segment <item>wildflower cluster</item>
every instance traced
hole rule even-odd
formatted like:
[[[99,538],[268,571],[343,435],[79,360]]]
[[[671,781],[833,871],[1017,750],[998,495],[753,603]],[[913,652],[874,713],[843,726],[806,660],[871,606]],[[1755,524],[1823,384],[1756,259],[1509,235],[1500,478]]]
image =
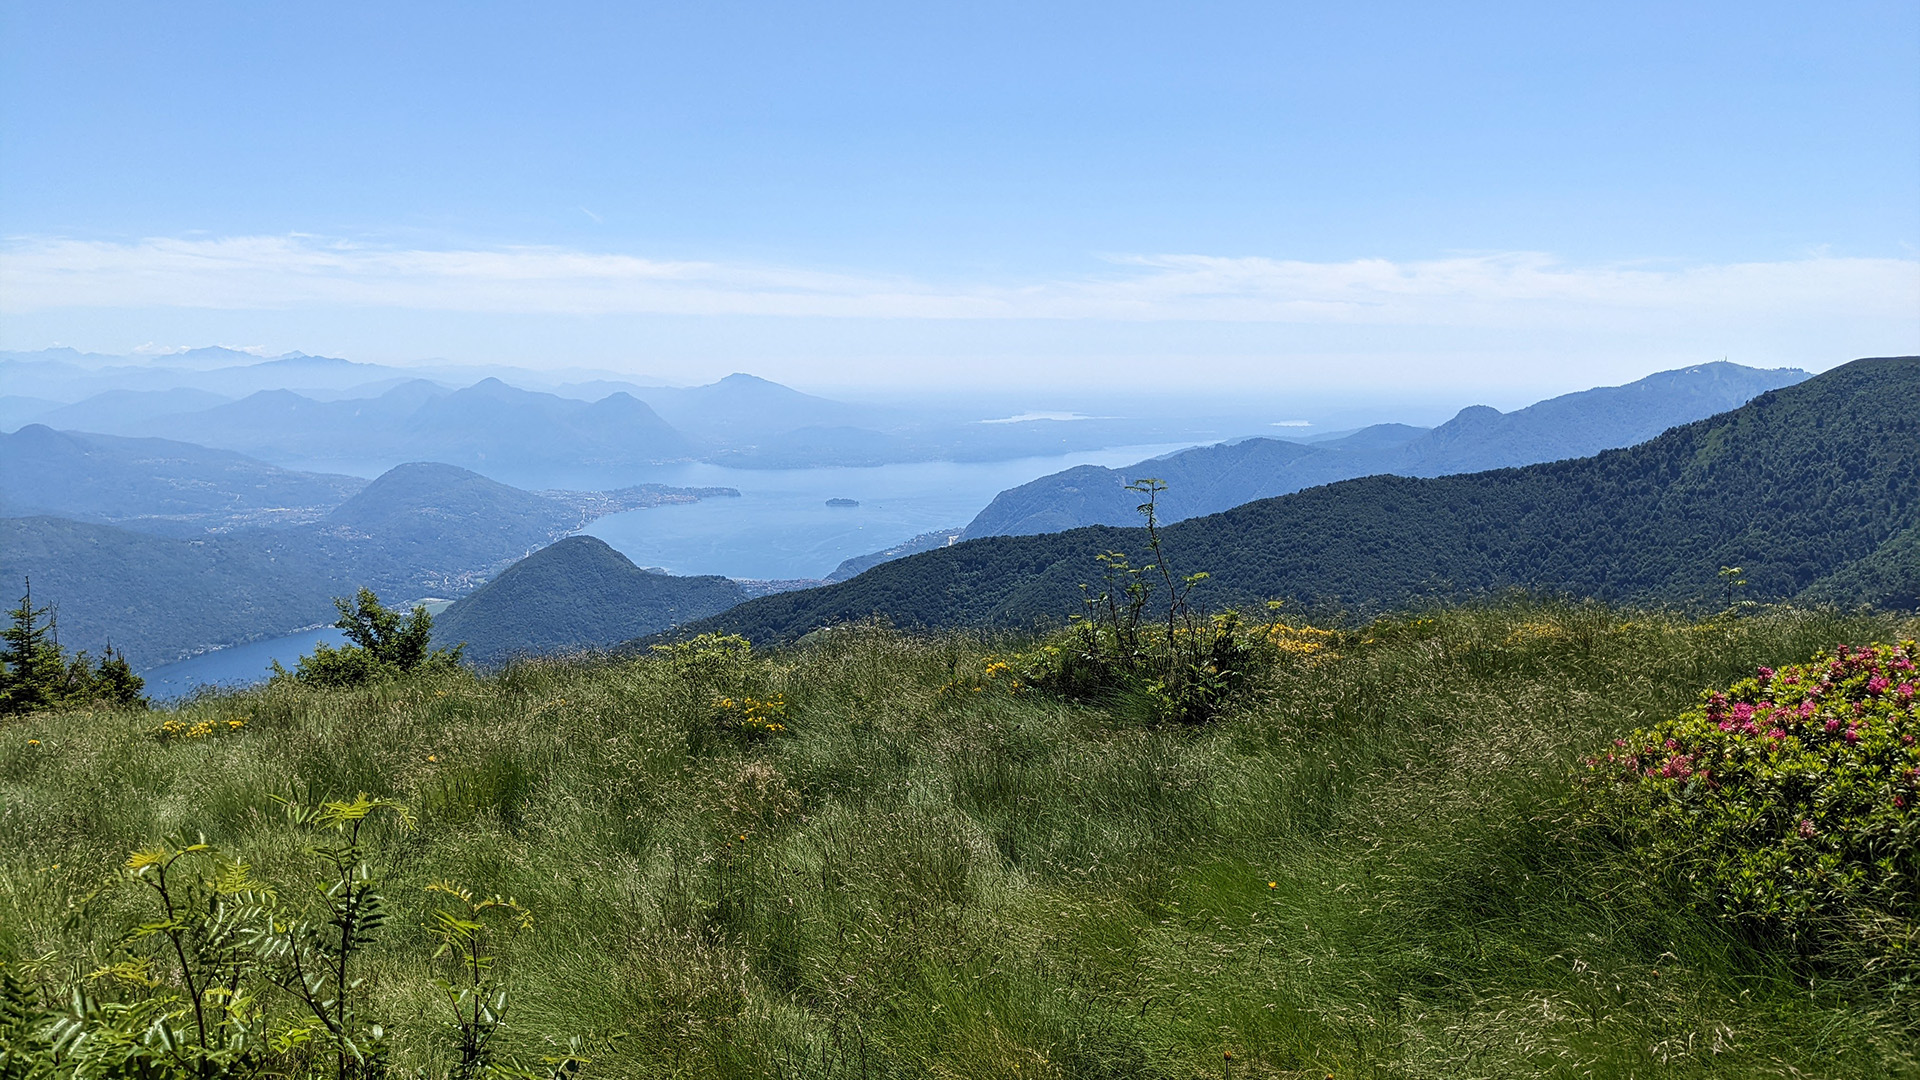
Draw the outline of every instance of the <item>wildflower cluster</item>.
[[[1294,625],[1276,620],[1269,625],[1262,636],[1263,643],[1280,658],[1320,662],[1338,659],[1340,654],[1331,648],[1340,636],[1338,632],[1305,624]]]
[[[1031,688],[1034,671],[1045,670],[1050,666],[1050,659],[1058,654],[1060,645],[1046,642],[1029,654],[1017,654],[1010,660],[988,656],[977,674],[958,674],[939,689],[939,695],[946,698],[963,699],[992,690],[1001,690],[1015,694]]]
[[[1726,690],[1704,693],[1700,704],[1667,722],[1615,741],[1613,748],[1587,760],[1582,792],[1594,820],[1607,822],[1653,865],[1671,865],[1708,890],[1728,915],[1795,933],[1843,929],[1884,942],[1887,948],[1910,948],[1920,917],[1913,883],[1920,878],[1920,755],[1915,642],[1837,649],[1801,666],[1766,668]]]
[[[250,717],[230,718],[224,720],[204,719],[191,722],[175,717],[170,717],[161,723],[156,735],[162,741],[201,739],[216,734],[226,734],[240,731],[246,727]]]
[[[722,696],[713,701],[713,720],[720,730],[761,738],[777,736],[787,731],[788,706],[783,696],[777,694],[764,700],[748,696]]]

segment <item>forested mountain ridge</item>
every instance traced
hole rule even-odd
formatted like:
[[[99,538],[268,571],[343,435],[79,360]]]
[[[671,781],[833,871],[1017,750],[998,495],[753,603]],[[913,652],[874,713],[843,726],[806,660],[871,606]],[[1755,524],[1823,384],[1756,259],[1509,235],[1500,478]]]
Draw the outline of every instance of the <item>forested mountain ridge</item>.
[[[747,592],[732,580],[716,576],[680,577],[642,570],[597,537],[572,535],[523,558],[447,610],[434,621],[434,640],[443,646],[464,645],[467,659],[487,666],[519,656],[602,649],[685,622],[715,614],[746,599]]]
[[[1690,604],[1719,600],[1721,567],[1743,566],[1751,599],[1805,598],[1920,607],[1920,567],[1912,564],[1920,498],[1920,357],[1862,359],[1755,399],[1739,409],[1668,431],[1645,444],[1579,459],[1440,478],[1369,477],[1343,481],[1172,525],[1163,530],[1170,562],[1178,572],[1208,571],[1205,602],[1252,604],[1272,597],[1309,605],[1386,606],[1521,587],[1617,600]],[[1100,581],[1096,554],[1118,549],[1143,558],[1143,530],[1092,526],[1059,534],[974,540],[880,565],[845,583],[754,600],[682,631],[725,630],[765,640],[790,639],[827,624],[879,615],[905,626],[1018,625],[1077,611],[1081,585]]]
[[[1125,486],[1149,475],[1169,481],[1163,519],[1172,522],[1342,479],[1381,473],[1414,476],[1437,476],[1579,457],[1644,441],[1669,428],[1732,409],[1763,392],[1800,382],[1807,373],[1791,369],[1761,370],[1720,362],[1655,374],[1624,386],[1599,388],[1560,396],[1505,414],[1486,406],[1470,406],[1436,429],[1424,430],[1396,424],[1378,425],[1335,440],[1308,444],[1260,438],[1195,448],[1117,469],[1081,466],[1004,491],[967,526],[965,536],[1027,535],[1093,524],[1132,525],[1138,500]]]

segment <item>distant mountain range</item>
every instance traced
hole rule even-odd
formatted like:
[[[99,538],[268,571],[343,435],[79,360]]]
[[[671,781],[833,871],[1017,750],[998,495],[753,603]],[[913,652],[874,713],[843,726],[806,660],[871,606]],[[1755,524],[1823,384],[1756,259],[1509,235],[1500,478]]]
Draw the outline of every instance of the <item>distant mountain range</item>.
[[[521,656],[605,649],[676,625],[718,613],[747,599],[747,591],[730,579],[715,576],[679,577],[643,570],[596,537],[571,536],[533,553],[452,606],[435,620],[434,634],[437,645],[465,644],[467,659],[488,666]]]
[[[31,424],[11,434],[0,434],[0,516],[52,515],[181,535],[248,525],[289,525],[316,521],[368,485],[362,478],[286,470],[234,452],[157,438],[128,438],[56,430]]]
[[[288,390],[266,390],[200,411],[148,417],[120,425],[121,431],[211,444],[280,463],[386,462],[432,460],[491,471],[553,464],[634,465],[688,457],[693,444],[643,402],[622,391],[591,402],[518,389],[491,378],[452,393],[422,379],[401,383],[374,397],[322,401]],[[83,424],[89,402],[61,411]]]
[[[741,467],[872,466],[898,462],[1003,460],[1123,445],[1191,441],[1197,432],[1228,433],[1191,419],[1153,414],[1076,421],[982,422],[945,398],[911,409],[832,401],[739,372],[703,387],[667,387],[599,377],[561,381],[554,373],[505,368],[472,384],[480,369],[447,364],[403,368],[294,353],[268,360],[217,346],[155,359],[95,356],[62,349],[0,354],[0,431],[30,424],[115,435],[175,438],[245,453],[291,467],[372,474],[406,460],[442,460],[497,474],[504,468],[530,480],[554,470],[608,467],[693,458]]]
[[[0,442],[7,507],[95,514],[95,522],[43,514],[0,518],[0,588],[15,588],[30,576],[37,601],[57,603],[63,643],[96,651],[109,640],[143,668],[215,647],[286,633],[333,619],[330,599],[365,585],[395,603],[427,596],[460,597],[511,563],[607,513],[736,492],[646,485],[609,492],[527,492],[454,466],[417,463],[398,466],[370,483],[280,470],[230,454],[156,440],[121,440],[28,428]],[[268,518],[280,498],[301,505],[300,521],[280,527],[248,525],[208,533],[199,517]],[[151,511],[100,524],[125,508]],[[329,508],[318,501],[343,495]]]
[[[1001,493],[966,526],[965,538],[1038,534],[1097,524],[1127,526],[1137,523],[1139,496],[1126,485],[1147,476],[1167,481],[1160,514],[1168,522],[1222,511],[1241,504],[1339,480],[1377,474],[1430,477],[1580,457],[1641,442],[1673,427],[1735,408],[1758,395],[1808,378],[1802,370],[1759,370],[1723,362],[1659,373],[1630,384],[1564,395],[1506,414],[1486,406],[1469,406],[1441,427],[1426,429],[1400,424],[1375,425],[1339,438],[1310,442],[1255,438],[1192,449],[1118,469],[1083,466],[1047,476]]]
[[[1177,572],[1207,571],[1206,602],[1252,604],[1271,598],[1307,605],[1365,609],[1480,595],[1511,587],[1623,601],[1692,605],[1719,602],[1721,567],[1743,567],[1747,597],[1920,608],[1920,409],[1920,356],[1858,360],[1632,447],[1578,459],[1434,478],[1375,476],[1342,481],[1171,525],[1164,531],[1166,552]],[[1100,583],[1096,554],[1116,549],[1144,559],[1142,530],[1095,526],[1055,534],[980,538],[881,564],[841,584],[757,599],[675,632],[735,631],[763,641],[794,638],[820,626],[879,615],[905,626],[1028,625],[1077,611],[1082,585]]]
[[[492,377],[455,391],[424,379],[389,380],[375,393],[342,396],[281,388],[258,390],[236,400],[195,388],[109,390],[70,405],[49,407],[40,399],[11,399],[26,419],[62,429],[187,440],[232,450],[286,465],[379,467],[408,459],[437,460],[489,471],[644,465],[707,456],[737,464],[774,467],[825,462],[870,464],[913,456],[911,440],[854,425],[889,419],[881,412],[814,397],[753,376],[736,374],[704,387],[646,388],[611,382],[576,385],[573,393],[606,391],[593,399],[519,389]]]
[[[81,353],[70,348],[0,352],[0,381],[11,393],[69,402],[115,390],[152,391],[191,389],[230,399],[260,390],[289,387],[336,391],[376,385],[385,379],[422,377],[423,372],[295,352],[268,359],[235,349],[213,346],[160,357],[123,357]]]

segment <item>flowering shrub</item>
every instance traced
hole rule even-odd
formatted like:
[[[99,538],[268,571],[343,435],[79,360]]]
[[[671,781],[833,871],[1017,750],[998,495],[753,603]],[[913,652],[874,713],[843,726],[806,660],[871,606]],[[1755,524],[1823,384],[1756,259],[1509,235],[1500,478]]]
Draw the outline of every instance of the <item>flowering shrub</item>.
[[[714,725],[721,730],[757,738],[764,738],[780,735],[787,730],[787,704],[782,696],[776,695],[764,700],[748,696],[737,697],[725,696],[716,699],[713,704]]]
[[[1581,791],[1591,819],[1608,825],[1651,865],[1669,865],[1706,890],[1728,916],[1797,934],[1846,930],[1896,950],[1911,949],[1920,918],[1915,888],[1920,879],[1920,746],[1916,746],[1916,646],[1907,643],[1839,648],[1806,664],[1775,670],[1765,667],[1723,692],[1704,693],[1700,704],[1674,719],[1615,741],[1613,748],[1588,760]]]

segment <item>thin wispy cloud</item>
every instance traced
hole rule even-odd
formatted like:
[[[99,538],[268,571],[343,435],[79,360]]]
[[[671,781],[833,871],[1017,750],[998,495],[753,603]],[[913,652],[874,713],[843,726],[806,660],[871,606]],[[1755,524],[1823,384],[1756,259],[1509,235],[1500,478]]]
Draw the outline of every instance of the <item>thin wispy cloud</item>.
[[[1027,282],[934,282],[904,277],[752,263],[662,259],[544,247],[450,250],[398,249],[298,235],[110,242],[26,238],[0,248],[0,310],[9,314],[75,308],[277,309],[325,306],[548,314],[647,314],[909,319],[1068,319],[1515,327],[1613,325],[1622,320],[1854,318],[1920,322],[1920,260],[1815,255],[1793,260],[1695,265],[1579,265],[1528,251],[1409,261],[1373,259],[1327,262],[1190,254],[1110,256],[1085,275]]]

